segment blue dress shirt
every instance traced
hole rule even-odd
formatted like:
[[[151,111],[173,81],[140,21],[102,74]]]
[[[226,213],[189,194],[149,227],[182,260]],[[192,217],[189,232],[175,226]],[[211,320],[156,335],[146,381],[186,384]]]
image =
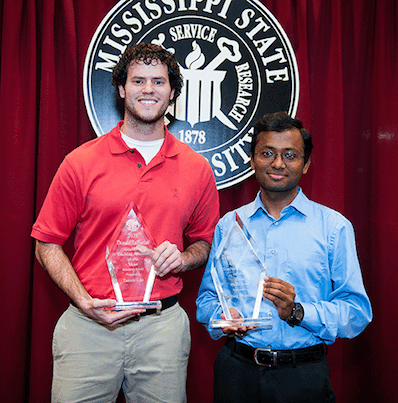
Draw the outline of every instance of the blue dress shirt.
[[[362,332],[372,319],[372,311],[370,302],[364,287],[356,250],[355,239],[352,224],[339,213],[327,207],[309,200],[299,188],[298,194],[291,204],[285,207],[277,220],[268,214],[261,200],[259,193],[254,201],[236,210],[249,232],[264,255],[267,272],[267,276],[279,278],[293,285],[296,293],[295,302],[300,302],[304,309],[304,319],[300,325],[292,327],[279,318],[277,308],[268,300],[263,297],[260,316],[271,315],[273,324],[271,330],[257,329],[249,331],[240,341],[256,348],[270,348],[277,350],[304,348],[321,343],[332,344],[337,337],[352,338]],[[205,325],[211,337],[216,340],[224,335],[221,329],[209,327],[210,320],[220,318],[222,311],[210,272],[212,259],[223,237],[235,219],[235,211],[227,213],[216,226],[211,253],[200,288],[197,302],[197,320]],[[261,275],[259,267],[258,277],[252,280],[257,282]]]

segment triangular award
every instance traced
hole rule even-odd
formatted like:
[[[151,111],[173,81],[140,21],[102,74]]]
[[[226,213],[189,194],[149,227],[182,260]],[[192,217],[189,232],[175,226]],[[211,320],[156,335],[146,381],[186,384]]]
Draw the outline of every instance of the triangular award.
[[[145,225],[143,218],[134,202],[131,202],[124,217],[119,225],[115,230],[115,234],[110,245],[108,245],[106,253],[106,262],[111,278],[117,301],[116,306],[111,308],[115,310],[136,309],[161,309],[161,301],[150,301],[150,298],[155,278],[154,268],[152,264],[152,258],[156,244]]]
[[[215,319],[210,322],[213,328],[232,326],[253,326],[264,329],[272,329],[272,318],[269,313],[261,311],[262,301],[262,294],[265,272],[266,274],[265,258],[236,212],[235,218],[220,244],[211,263],[211,274],[222,309],[226,319]],[[229,308],[235,308],[242,316],[238,319],[232,319]]]

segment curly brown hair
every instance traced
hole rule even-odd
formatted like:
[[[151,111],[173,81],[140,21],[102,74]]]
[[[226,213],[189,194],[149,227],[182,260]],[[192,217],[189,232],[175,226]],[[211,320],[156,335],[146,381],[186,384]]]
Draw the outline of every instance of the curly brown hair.
[[[112,73],[112,85],[116,87],[117,93],[119,94],[118,89],[119,85],[125,86],[127,78],[127,74],[128,68],[131,62],[143,61],[146,64],[150,64],[153,60],[157,60],[167,65],[170,85],[172,90],[174,90],[174,96],[170,103],[171,105],[177,99],[181,92],[183,81],[179,66],[175,57],[165,49],[158,45],[147,43],[139,43],[131,46],[126,49],[119,61],[114,67]]]

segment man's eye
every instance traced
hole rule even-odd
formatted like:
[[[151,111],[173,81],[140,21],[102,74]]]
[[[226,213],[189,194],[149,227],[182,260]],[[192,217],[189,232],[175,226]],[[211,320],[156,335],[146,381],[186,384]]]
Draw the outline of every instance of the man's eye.
[[[295,159],[296,156],[297,155],[291,152],[286,152],[282,155],[288,160],[292,160]]]
[[[263,152],[264,157],[268,157],[266,158],[274,156],[274,152],[270,150],[267,150]]]

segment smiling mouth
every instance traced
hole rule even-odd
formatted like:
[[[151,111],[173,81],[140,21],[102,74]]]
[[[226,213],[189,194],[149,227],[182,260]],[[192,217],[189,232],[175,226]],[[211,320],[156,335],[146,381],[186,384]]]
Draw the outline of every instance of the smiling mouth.
[[[158,101],[154,100],[150,99],[151,100],[147,99],[141,99],[143,100],[139,100],[139,103],[148,105],[153,104],[154,104]]]
[[[286,176],[278,173],[271,173],[273,172],[267,174],[273,179],[276,180],[280,180],[284,178]]]

